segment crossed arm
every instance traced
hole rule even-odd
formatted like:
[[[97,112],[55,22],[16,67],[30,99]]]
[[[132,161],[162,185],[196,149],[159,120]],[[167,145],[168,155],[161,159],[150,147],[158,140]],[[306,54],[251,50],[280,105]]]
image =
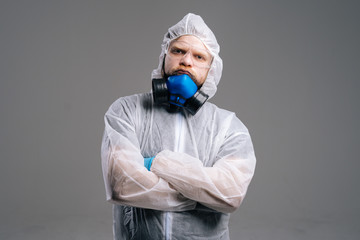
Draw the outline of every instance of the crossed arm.
[[[235,211],[240,205],[245,195],[254,172],[255,164],[255,158],[250,137],[247,131],[233,133],[228,136],[219,152],[219,158],[212,167],[204,167],[202,161],[184,153],[177,153],[167,150],[162,151],[155,156],[149,172],[145,167],[135,132],[131,125],[126,120],[118,118],[110,113],[105,116],[105,129],[102,146],[102,164],[107,196],[108,200],[116,203],[138,207],[169,211],[181,211],[194,209],[197,202],[217,211],[226,213]],[[244,150],[235,149],[251,149],[244,154]],[[117,122],[116,127],[113,122]]]

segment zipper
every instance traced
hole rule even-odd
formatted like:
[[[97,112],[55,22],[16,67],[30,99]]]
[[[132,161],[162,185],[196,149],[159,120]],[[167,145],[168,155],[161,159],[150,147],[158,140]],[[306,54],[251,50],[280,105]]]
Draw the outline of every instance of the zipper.
[[[177,123],[179,123],[175,126],[177,126],[176,137],[175,152],[183,152],[183,139],[184,135],[183,133],[184,129],[183,128],[183,117],[181,113],[179,113],[177,119]]]
[[[171,238],[171,233],[172,213],[170,212],[166,212],[165,215],[165,240],[170,240]]]
[[[177,114],[177,120],[175,136],[175,152],[183,152],[183,139],[184,135],[183,122],[183,117],[181,113],[181,112]],[[171,240],[172,219],[172,212],[166,212],[165,215],[165,240]]]

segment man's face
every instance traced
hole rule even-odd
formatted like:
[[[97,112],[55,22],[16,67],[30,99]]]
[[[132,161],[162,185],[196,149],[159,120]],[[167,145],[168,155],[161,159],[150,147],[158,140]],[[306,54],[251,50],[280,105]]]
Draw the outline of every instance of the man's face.
[[[189,35],[185,35],[171,42],[168,51],[166,55],[164,67],[165,74],[169,76],[174,75],[178,75],[185,74],[189,75],[192,79],[197,85],[199,88],[205,81],[212,61],[212,57],[210,53],[200,39],[194,36]]]

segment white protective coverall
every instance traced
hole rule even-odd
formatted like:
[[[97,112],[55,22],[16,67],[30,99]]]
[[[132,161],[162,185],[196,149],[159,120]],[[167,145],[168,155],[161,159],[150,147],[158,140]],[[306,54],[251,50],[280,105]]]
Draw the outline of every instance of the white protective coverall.
[[[212,103],[206,102],[194,116],[182,109],[178,112],[169,112],[165,107],[154,104],[152,93],[145,93],[120,98],[113,103],[105,115],[105,128],[102,145],[102,164],[107,200],[113,203],[114,231],[114,239],[225,239],[229,239],[228,226],[230,214],[240,206],[253,175],[256,161],[250,136],[247,129],[234,113],[219,108]],[[193,14],[187,14],[182,20],[168,30],[164,37],[158,67],[152,73],[152,78],[162,78],[161,71],[165,54],[170,41],[184,35],[192,35],[198,37],[210,51],[214,58],[206,80],[200,89],[211,97],[215,94],[222,71],[222,61],[218,54],[220,49],[215,37],[201,17]],[[149,172],[144,166],[144,158],[155,156]]]

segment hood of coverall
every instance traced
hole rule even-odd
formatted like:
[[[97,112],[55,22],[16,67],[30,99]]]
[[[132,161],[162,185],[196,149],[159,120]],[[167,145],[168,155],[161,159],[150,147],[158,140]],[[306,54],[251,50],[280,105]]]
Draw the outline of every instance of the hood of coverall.
[[[164,61],[164,57],[167,51],[169,45],[171,41],[180,37],[184,35],[192,35],[198,37],[208,49],[213,56],[213,60],[206,79],[200,90],[209,95],[209,99],[216,94],[217,86],[219,82],[222,74],[223,65],[222,60],[219,56],[220,47],[217,41],[215,36],[209,27],[208,27],[200,16],[190,13],[188,13],[183,19],[173,26],[169,28],[167,32],[164,36],[163,41],[161,47],[161,53],[159,59],[159,64],[157,68],[152,71],[151,79],[162,78],[162,70]]]

